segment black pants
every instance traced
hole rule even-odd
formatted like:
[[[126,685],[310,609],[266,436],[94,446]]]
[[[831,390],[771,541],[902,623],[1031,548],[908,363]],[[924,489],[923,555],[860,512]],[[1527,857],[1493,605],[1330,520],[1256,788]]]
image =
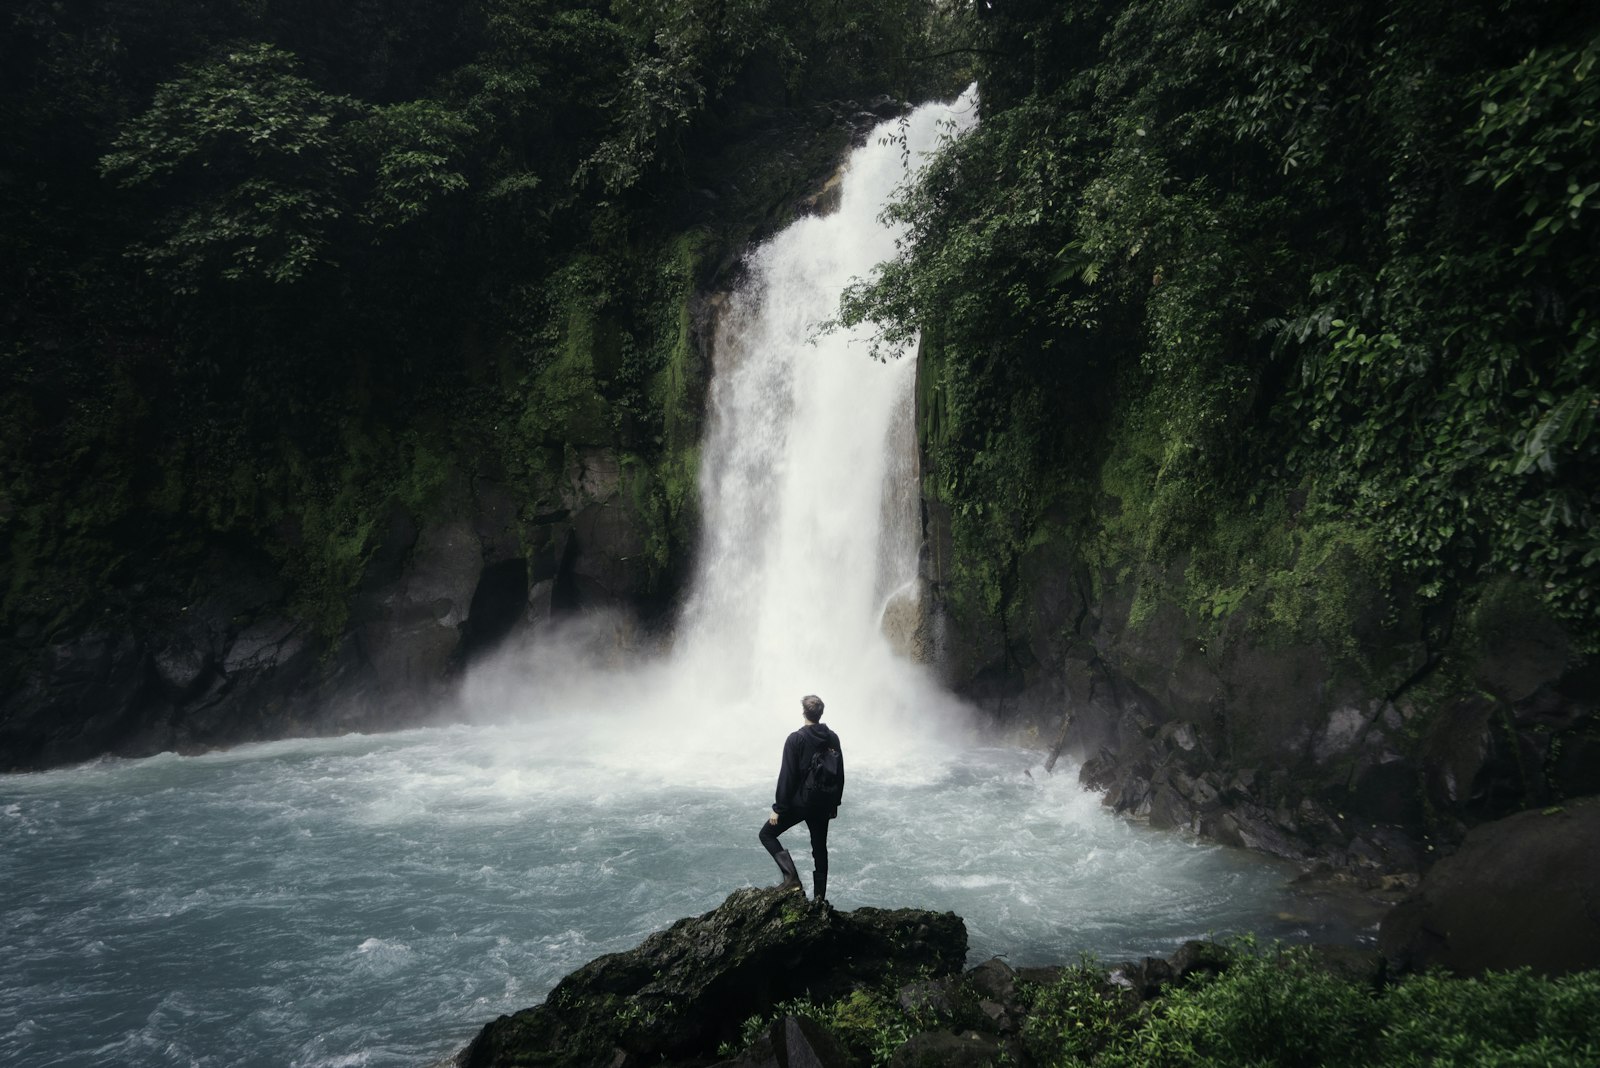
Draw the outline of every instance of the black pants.
[[[805,816],[791,813],[781,815],[776,823],[764,821],[759,832],[760,841],[774,858],[783,848],[777,837],[803,820],[809,829],[814,871],[825,874],[828,869],[827,836],[830,819],[827,815]]]

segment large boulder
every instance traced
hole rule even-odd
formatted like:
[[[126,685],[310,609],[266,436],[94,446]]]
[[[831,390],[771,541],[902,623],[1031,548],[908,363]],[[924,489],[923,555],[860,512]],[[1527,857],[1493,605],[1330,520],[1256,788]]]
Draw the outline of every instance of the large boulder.
[[[442,678],[457,649],[484,566],[481,542],[470,521],[460,518],[423,525],[396,581],[384,585],[358,603],[357,640],[381,687],[403,692],[419,690]]]
[[[457,1059],[462,1068],[520,1065],[654,1064],[664,1060],[710,1058],[721,1042],[733,1040],[742,1021],[786,999],[808,994],[821,1000],[904,973],[954,974],[962,967],[968,946],[964,922],[953,913],[865,908],[844,914],[789,890],[746,889],[733,892],[719,908],[651,935],[635,949],[598,958],[563,979],[542,1004],[490,1022]]]
[[[1456,853],[1438,862],[1425,876],[1415,894],[1394,908],[1383,920],[1379,941],[1384,955],[1400,967],[1417,970],[1440,966],[1465,975],[1526,966],[1551,976],[1600,966],[1600,797],[1591,797],[1545,809],[1529,811],[1479,826],[1468,833]]]

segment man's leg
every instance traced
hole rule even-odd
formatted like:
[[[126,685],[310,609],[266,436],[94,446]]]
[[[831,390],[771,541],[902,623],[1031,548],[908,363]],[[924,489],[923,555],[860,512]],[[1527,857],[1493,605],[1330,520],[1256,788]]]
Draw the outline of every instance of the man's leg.
[[[796,867],[789,853],[778,840],[778,836],[801,821],[801,817],[790,815],[778,817],[777,822],[764,821],[759,832],[759,840],[773,857],[783,875],[783,880],[778,889],[792,888],[803,889]]]
[[[814,880],[813,899],[824,900],[826,896],[828,865],[827,838],[830,820],[826,815],[806,818],[806,822],[810,836],[814,867]]]

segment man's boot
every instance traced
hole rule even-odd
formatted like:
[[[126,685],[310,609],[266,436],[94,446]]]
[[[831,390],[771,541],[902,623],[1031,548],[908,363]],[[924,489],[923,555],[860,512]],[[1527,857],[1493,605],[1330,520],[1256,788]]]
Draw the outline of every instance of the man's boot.
[[[813,899],[820,902],[826,900],[827,870],[814,870],[814,886]]]
[[[774,889],[792,889],[799,890],[803,895],[803,887],[796,867],[788,850],[781,850],[773,856],[783,874],[783,881]]]

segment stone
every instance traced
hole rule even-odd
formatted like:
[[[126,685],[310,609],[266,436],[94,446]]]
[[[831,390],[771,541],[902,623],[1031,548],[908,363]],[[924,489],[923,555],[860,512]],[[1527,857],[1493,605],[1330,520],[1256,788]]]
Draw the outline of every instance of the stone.
[[[1107,980],[1114,986],[1126,991],[1139,1001],[1148,1000],[1159,996],[1162,987],[1177,978],[1177,972],[1170,962],[1161,958],[1147,957],[1137,962],[1129,961],[1114,966],[1107,974]]]
[[[783,1068],[851,1068],[852,1059],[842,1043],[821,1024],[810,1018],[788,1015],[780,1022],[783,1038],[783,1051],[777,1058]]]
[[[1565,796],[1577,796],[1600,793],[1600,738],[1593,734],[1565,738],[1550,772],[1554,786]]]
[[[624,604],[648,587],[647,545],[641,517],[618,500],[585,506],[573,515],[573,535],[563,579],[570,584],[575,600],[573,607],[598,607]]]
[[[92,632],[48,648],[37,671],[0,696],[0,766],[5,770],[22,770],[86,758],[116,748],[138,721],[141,690],[145,676],[143,647],[131,637]]]
[[[483,564],[482,546],[469,520],[461,519],[425,526],[419,536],[405,571],[403,595],[406,604],[425,607],[434,622],[443,627],[456,627],[467,619],[472,598],[477,587]]]
[[[1214,942],[1189,940],[1184,942],[1169,960],[1174,978],[1186,981],[1199,975],[1218,974],[1226,970],[1231,962],[1231,956],[1226,947]]]
[[[1348,794],[1344,802],[1346,810],[1378,823],[1399,825],[1420,830],[1423,819],[1423,811],[1417,788],[1417,765],[1393,750],[1362,753],[1351,772]]]
[[[1465,837],[1456,853],[1437,862],[1424,876],[1416,892],[1385,916],[1380,929],[1380,949],[1401,971],[1443,967],[1466,976],[1527,966],[1540,974],[1557,975],[1600,966],[1600,798],[1590,797],[1541,810],[1531,810],[1475,827]]]
[[[621,483],[621,463],[615,451],[607,448],[586,448],[576,450],[568,474],[570,485],[570,496],[567,502],[569,508],[576,510],[591,502],[608,502],[617,496]]]
[[[352,612],[357,643],[381,690],[390,693],[417,693],[440,682],[455,660],[484,568],[483,548],[472,524],[466,518],[427,524],[421,530],[395,581],[366,589]]]
[[[914,1036],[896,1050],[889,1062],[891,1068],[979,1068],[998,1064],[1003,1048],[995,1038],[970,1031],[962,1034],[945,1031],[923,1033]]]
[[[964,961],[967,943],[964,923],[952,913],[864,908],[845,913],[772,888],[736,890],[716,909],[653,934],[633,950],[600,957],[562,979],[543,1004],[490,1022],[458,1057],[461,1068],[488,1068],[530,1063],[576,1068],[606,1062],[618,1048],[645,1065],[678,1058],[707,1062],[719,1043],[735,1038],[740,1022],[789,998],[805,995],[822,1001],[925,969],[934,977],[954,975]],[[796,1038],[785,1023],[781,1045],[774,1035],[774,1053],[783,1065],[796,1042],[823,1065],[839,1064],[827,1039],[799,1024]]]
[[[1144,814],[1152,827],[1161,829],[1195,830],[1195,814],[1193,808],[1174,785],[1161,783],[1153,786],[1148,796],[1148,811]]]
[[[177,634],[167,643],[153,651],[152,662],[158,676],[169,689],[173,696],[180,699],[193,695],[210,672],[213,660],[210,650],[188,634]]]
[[[995,1001],[985,999],[979,1001],[979,1009],[988,1020],[990,1025],[996,1030],[1003,1033],[1015,1030],[1014,1024],[1005,1005]]]
[[[221,666],[224,675],[233,676],[241,673],[271,671],[292,657],[304,647],[304,641],[298,636],[299,626],[291,620],[279,617],[270,617],[252,624],[241,631],[228,647]]]
[[[1480,779],[1491,751],[1490,720],[1497,706],[1493,700],[1482,696],[1473,696],[1454,703],[1441,711],[1430,724],[1420,755],[1429,803],[1437,811],[1458,812],[1483,789]]]
[[[1369,718],[1363,711],[1355,707],[1343,706],[1332,710],[1324,727],[1316,736],[1313,746],[1313,757],[1319,763],[1325,763],[1354,749],[1359,743],[1367,728]]]
[[[934,980],[923,980],[903,986],[899,991],[897,999],[902,1008],[909,1013],[925,1012],[940,1016],[951,1016],[955,1010],[955,1001],[950,991],[948,983]]]
[[[971,969],[966,976],[967,982],[978,993],[996,1001],[1008,1002],[1015,996],[1016,984],[1016,973],[1002,958],[995,957]]]

